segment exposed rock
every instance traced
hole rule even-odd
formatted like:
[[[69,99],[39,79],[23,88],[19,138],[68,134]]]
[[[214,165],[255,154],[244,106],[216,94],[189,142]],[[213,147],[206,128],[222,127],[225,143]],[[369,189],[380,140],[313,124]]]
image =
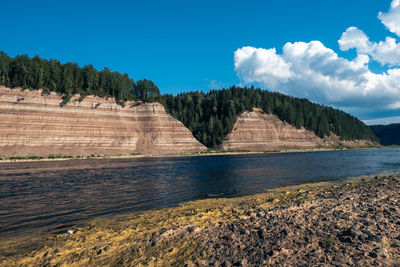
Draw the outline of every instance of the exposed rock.
[[[317,136],[312,132],[305,129],[297,129],[291,125],[284,122],[274,115],[270,114],[263,114],[260,109],[253,108],[255,109],[251,112],[245,112],[238,117],[231,133],[227,137],[222,146],[223,149],[251,150],[261,151],[282,149],[283,148],[309,148],[322,147],[324,144],[323,140]]]
[[[124,107],[118,106],[113,98],[101,98],[93,96],[88,96],[81,101],[79,95],[74,96],[68,104],[62,105],[62,97],[55,93],[43,94],[41,90],[30,91],[26,90],[5,88],[0,86],[0,156],[46,156],[51,154],[76,155],[107,154],[105,155],[138,153],[149,154],[177,154],[205,150],[206,148],[195,139],[190,131],[180,122],[165,112],[164,107],[158,103],[126,102]]]
[[[396,266],[400,264],[400,250],[396,240],[400,226],[394,222],[400,218],[400,213],[386,213],[382,216],[376,216],[394,205],[399,200],[400,176],[394,179],[387,177],[353,187],[346,186],[322,192],[311,202],[306,202],[299,206],[283,206],[274,208],[269,211],[265,210],[266,217],[251,217],[230,223],[227,226],[218,224],[203,231],[201,235],[205,240],[205,246],[216,261],[229,262],[240,267],[240,260],[245,259],[250,266],[260,266],[264,265],[279,266],[323,266],[369,266],[373,265]],[[228,229],[233,229],[235,224],[240,230],[231,234],[231,238],[244,246],[239,247],[227,242],[222,238]],[[356,216],[343,217],[344,214],[365,214],[361,220],[373,221],[377,220],[376,224],[363,225]],[[248,211],[248,215],[261,212],[258,208]],[[375,207],[374,211],[369,211],[367,206]],[[322,214],[326,219],[322,223],[321,219]],[[381,180],[383,187],[377,187]],[[345,190],[345,194],[339,192]],[[385,227],[379,227],[385,223]],[[349,199],[350,194],[353,198]]]
[[[232,132],[228,134],[222,145],[222,149],[261,151],[267,151],[285,149],[307,149],[320,148],[333,145],[354,146],[373,144],[372,142],[363,140],[345,141],[339,139],[341,138],[333,134],[323,139],[315,135],[315,133],[304,128],[298,129],[288,123],[281,121],[277,116],[270,114],[264,114],[261,109],[254,108],[252,112],[245,112],[240,115],[234,125]]]

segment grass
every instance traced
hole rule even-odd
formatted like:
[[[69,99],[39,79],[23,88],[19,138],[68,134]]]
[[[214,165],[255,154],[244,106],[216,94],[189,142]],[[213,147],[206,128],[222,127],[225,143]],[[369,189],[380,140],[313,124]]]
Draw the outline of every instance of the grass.
[[[333,244],[334,243],[334,239],[331,237],[326,237],[325,240],[326,243],[329,244]]]
[[[139,153],[130,153],[132,154],[125,155],[119,154],[121,155],[104,155],[100,154],[82,155],[78,155],[74,156],[70,155],[55,154],[51,154],[47,156],[20,156],[4,157],[0,157],[0,161],[23,161],[46,160],[67,159],[77,159],[98,158],[109,158],[116,157],[133,156],[137,156],[142,155]]]
[[[346,145],[340,144],[338,145],[334,145],[326,147],[326,149],[339,150],[344,150],[357,149],[361,149],[378,148],[384,148],[384,146],[380,145]]]
[[[227,149],[229,150],[219,149],[212,149],[210,148],[204,151],[196,152],[193,154],[208,154],[225,153],[241,153],[254,152],[256,151],[246,150],[235,150]]]
[[[335,145],[324,147],[319,148],[291,149],[270,150],[260,151],[248,150],[244,150],[226,149],[228,150],[213,148],[208,148],[208,149],[204,151],[196,152],[192,153],[192,155],[205,155],[210,154],[210,155],[214,154],[245,153],[263,153],[267,154],[269,153],[292,152],[299,152],[316,151],[339,150],[359,149],[374,148],[383,148],[383,146],[379,145],[348,145],[338,144],[340,145]]]
[[[68,155],[50,155],[46,157],[48,158],[46,159],[63,159],[74,158],[74,156]]]
[[[220,149],[208,149],[204,151],[195,152],[191,154],[185,154],[181,156],[185,156],[210,155],[226,154],[255,153],[266,153],[264,154],[273,153],[288,152],[317,151],[338,150],[355,149],[378,148],[385,148],[400,147],[395,145],[393,146],[369,145],[355,146],[351,146],[339,144],[341,145],[338,145],[320,148],[306,149],[293,149],[271,150],[262,151],[242,150],[238,150],[230,149],[226,150]],[[78,155],[74,156],[70,155],[52,154],[47,156],[20,156],[4,157],[0,157],[0,161],[13,161],[36,160],[44,160],[67,159],[105,158],[123,157],[140,156],[140,155],[147,156],[140,153],[129,153],[131,154],[108,155],[104,154]]]

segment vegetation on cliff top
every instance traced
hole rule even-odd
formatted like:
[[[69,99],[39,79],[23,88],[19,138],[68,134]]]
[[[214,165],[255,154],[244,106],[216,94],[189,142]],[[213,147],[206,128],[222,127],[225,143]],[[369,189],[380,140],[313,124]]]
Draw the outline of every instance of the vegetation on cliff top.
[[[250,111],[255,107],[261,108],[266,113],[271,113],[298,128],[302,127],[315,132],[318,136],[323,137],[333,133],[345,140],[364,139],[377,141],[376,137],[370,128],[356,118],[340,110],[313,103],[305,99],[296,98],[255,88],[242,88],[233,86],[227,89],[214,90],[207,93],[201,92],[188,92],[173,96],[168,94],[161,96],[158,88],[151,80],[141,80],[136,82],[127,75],[116,72],[112,72],[107,68],[99,72],[91,65],[87,65],[82,68],[75,63],[68,63],[62,64],[56,60],[46,60],[36,56],[32,58],[26,55],[18,56],[12,58],[0,51],[0,84],[11,87],[18,87],[34,89],[42,88],[46,91],[54,91],[63,95],[64,103],[68,102],[72,95],[81,94],[82,98],[90,94],[102,97],[115,97],[117,103],[123,105],[126,100],[158,101],[162,103],[168,112],[183,123],[189,129],[199,141],[208,147],[216,147],[221,144],[224,138],[232,129],[238,115],[245,111]]]
[[[400,145],[400,123],[392,123],[394,124],[384,125],[374,125],[370,126],[372,130],[379,139],[381,144],[386,146],[393,145]]]
[[[356,118],[342,111],[329,107],[313,103],[306,99],[302,99],[281,94],[253,88],[242,88],[234,86],[227,89],[213,90],[206,94],[203,92],[189,92],[180,94],[176,96],[166,95],[162,96],[162,102],[168,112],[183,123],[187,127],[191,130],[197,139],[208,147],[214,147],[222,143],[223,139],[232,129],[238,115],[245,111],[250,111],[255,107],[261,108],[266,113],[270,113],[274,114],[282,120],[289,123],[297,128],[303,127],[314,132],[321,137],[327,136],[333,133],[345,140],[365,139],[377,141],[376,137],[369,127]]]
[[[103,97],[114,97],[119,104],[123,104],[127,100],[160,101],[160,92],[157,86],[151,80],[140,80],[136,82],[126,74],[122,74],[118,72],[112,72],[107,68],[101,71],[97,71],[92,65],[87,65],[82,68],[75,63],[70,63],[62,64],[58,61],[53,59],[49,60],[42,59],[38,56],[31,58],[26,55],[17,56],[13,59],[0,50],[0,84],[11,87],[18,87],[34,89],[43,89],[60,93],[64,95],[64,102],[67,103],[73,94],[79,94],[83,97],[91,94]]]

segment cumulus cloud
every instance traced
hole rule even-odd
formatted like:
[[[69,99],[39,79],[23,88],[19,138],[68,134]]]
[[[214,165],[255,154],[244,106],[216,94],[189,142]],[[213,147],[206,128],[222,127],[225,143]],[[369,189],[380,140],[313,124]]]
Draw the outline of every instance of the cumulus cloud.
[[[237,50],[234,55],[235,68],[238,73],[243,79],[245,83],[250,83],[255,80],[270,85],[271,87],[275,87],[283,83],[287,82],[289,78],[293,75],[290,70],[290,65],[278,55],[277,56],[275,48],[271,49],[259,49],[252,47],[244,47]]]
[[[398,36],[400,36],[400,0],[393,0],[390,7],[389,11],[387,13],[379,12],[378,17],[388,30],[394,33]]]
[[[392,69],[383,74],[375,74],[368,69],[369,56],[365,55],[360,55],[352,61],[338,56],[333,50],[326,47],[319,41],[313,41],[308,43],[302,42],[286,43],[281,54],[277,54],[274,49],[269,49],[246,47],[238,49],[235,53],[235,69],[244,83],[257,82],[275,91],[280,91],[321,102],[341,106],[368,105],[379,106],[384,105],[388,107],[395,103],[393,99],[400,99],[400,69]]]
[[[400,43],[397,43],[395,38],[390,37],[386,37],[385,41],[380,41],[379,43],[371,42],[365,33],[361,30],[355,27],[349,27],[342,35],[338,42],[341,50],[346,51],[352,49],[356,49],[358,54],[365,54],[371,56],[373,60],[377,61],[383,65],[388,64],[391,66],[399,65],[400,61]]]
[[[319,41],[286,43],[282,49],[282,53],[277,53],[275,48],[264,49],[246,46],[235,50],[234,59],[235,70],[238,76],[244,84],[257,83],[262,87],[300,97],[305,97],[313,101],[331,105],[349,110],[369,110],[374,109],[391,110],[400,108],[400,69],[396,67],[400,65],[400,44],[393,37],[388,37],[383,41],[373,43],[363,31],[355,27],[350,27],[342,35],[338,42],[341,50],[345,51],[356,48],[357,58],[350,60],[342,57]],[[390,66],[384,73],[373,73],[368,66],[371,60]],[[379,15],[382,22],[388,23],[389,14],[396,12],[400,5],[400,0],[394,0],[388,13]],[[391,26],[391,30],[395,29]]]

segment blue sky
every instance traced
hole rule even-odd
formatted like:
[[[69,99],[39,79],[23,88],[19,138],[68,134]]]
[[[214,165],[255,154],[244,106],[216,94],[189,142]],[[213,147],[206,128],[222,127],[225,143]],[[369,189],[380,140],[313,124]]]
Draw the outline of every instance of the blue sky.
[[[395,103],[379,100],[377,104],[371,104],[371,98],[358,100],[348,96],[333,100],[325,95],[303,89],[296,90],[298,81],[291,78],[298,73],[282,78],[271,72],[256,77],[248,73],[259,70],[257,64],[252,61],[261,50],[248,50],[254,57],[236,58],[234,53],[246,46],[267,51],[276,47],[275,55],[292,65],[282,51],[286,43],[319,41],[326,48],[332,49],[339,57],[353,61],[358,54],[367,54],[372,60],[375,55],[370,50],[361,52],[361,48],[351,47],[347,51],[341,50],[338,41],[349,27],[358,27],[372,42],[384,41],[387,36],[398,39],[395,31],[391,31],[377,18],[379,11],[388,12],[392,1],[380,0],[351,1],[347,0],[325,1],[317,0],[295,1],[160,1],[38,1],[5,1],[1,2],[2,14],[2,30],[0,36],[0,49],[12,56],[20,54],[39,55],[44,58],[55,58],[65,62],[76,62],[80,65],[92,64],[99,70],[106,66],[113,70],[128,74],[135,80],[146,78],[154,81],[163,93],[178,93],[184,91],[226,87],[239,84],[244,85],[256,84],[264,88],[309,98],[313,101],[341,108],[363,119],[371,119],[395,116],[400,116],[400,112]],[[382,73],[397,66],[371,60],[368,65],[369,70],[375,73]],[[261,62],[270,58],[260,57]],[[326,90],[318,88],[318,83],[315,90]],[[353,36],[354,31],[348,34]],[[337,90],[333,87],[328,90]],[[364,105],[360,101],[366,101]]]

